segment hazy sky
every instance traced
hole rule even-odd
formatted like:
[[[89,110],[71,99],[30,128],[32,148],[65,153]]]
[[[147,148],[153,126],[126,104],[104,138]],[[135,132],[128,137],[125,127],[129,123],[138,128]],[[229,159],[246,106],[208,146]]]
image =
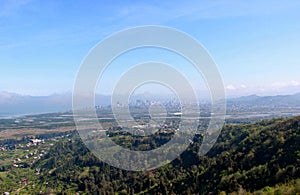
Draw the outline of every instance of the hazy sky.
[[[100,41],[111,34],[122,29],[139,25],[164,25],[176,28],[189,34],[199,41],[209,52],[219,67],[228,95],[268,94],[300,92],[300,1],[296,0],[283,1],[261,1],[257,0],[251,1],[208,0],[204,1],[160,1],[63,1],[11,0],[0,0],[0,91],[7,91],[35,95],[45,95],[55,93],[71,92],[76,74],[82,61],[92,47]],[[112,75],[119,70],[117,66],[110,71]],[[108,71],[106,76],[108,84],[110,76]],[[104,88],[103,92],[110,91]]]

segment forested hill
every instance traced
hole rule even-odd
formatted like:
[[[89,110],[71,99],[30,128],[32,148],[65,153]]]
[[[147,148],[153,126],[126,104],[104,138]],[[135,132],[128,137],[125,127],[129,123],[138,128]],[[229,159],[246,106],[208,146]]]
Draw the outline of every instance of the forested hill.
[[[253,192],[259,190],[266,193],[289,194],[295,194],[300,192],[300,117],[288,119],[276,119],[249,125],[229,125],[224,127],[213,149],[206,155],[202,157],[197,155],[202,136],[195,137],[194,142],[183,154],[171,163],[156,170],[141,172],[124,171],[110,166],[100,161],[89,152],[79,139],[67,140],[57,143],[44,158],[35,164],[35,168],[41,168],[41,185],[47,184],[48,188],[53,192],[81,192],[89,194],[203,194],[213,194],[237,192]]]

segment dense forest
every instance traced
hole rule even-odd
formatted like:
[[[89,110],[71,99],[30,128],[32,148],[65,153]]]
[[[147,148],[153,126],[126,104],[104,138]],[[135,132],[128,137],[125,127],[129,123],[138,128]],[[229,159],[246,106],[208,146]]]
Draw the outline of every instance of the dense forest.
[[[239,192],[270,192],[277,194],[295,194],[300,192],[300,116],[289,119],[275,119],[248,125],[225,125],[215,145],[208,154],[202,157],[198,155],[198,150],[201,143],[201,135],[196,136],[190,147],[175,160],[169,164],[155,170],[140,172],[126,171],[112,167],[98,160],[84,145],[79,138],[61,141],[54,146],[47,155],[33,166],[41,170],[40,180],[42,184],[46,184],[50,192],[61,193],[69,193],[80,192],[88,194],[210,194],[217,194]]]

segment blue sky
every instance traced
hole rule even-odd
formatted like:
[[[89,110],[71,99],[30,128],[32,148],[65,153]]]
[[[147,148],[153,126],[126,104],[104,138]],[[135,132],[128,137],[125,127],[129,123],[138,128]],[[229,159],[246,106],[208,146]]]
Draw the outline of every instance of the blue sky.
[[[48,1],[26,0],[0,0],[0,91],[6,91],[24,94],[38,95],[71,92],[76,75],[82,61],[92,47],[109,35],[122,29],[141,25],[164,25],[178,29],[189,34],[199,41],[209,52],[214,59],[218,66],[224,81],[228,95],[267,94],[283,94],[300,92],[300,54],[300,1],[295,0],[285,1],[257,1],[230,1],[226,0],[206,1],[116,1]]]

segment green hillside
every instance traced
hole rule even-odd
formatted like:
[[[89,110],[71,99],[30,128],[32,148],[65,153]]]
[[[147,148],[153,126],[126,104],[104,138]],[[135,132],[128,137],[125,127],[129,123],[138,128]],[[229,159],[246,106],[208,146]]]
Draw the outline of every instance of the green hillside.
[[[289,119],[276,119],[249,125],[228,125],[224,127],[215,145],[207,155],[201,157],[197,154],[201,140],[201,135],[196,136],[192,145],[174,161],[167,165],[152,171],[136,172],[125,171],[110,166],[100,161],[86,148],[77,136],[72,139],[59,141],[42,159],[35,163],[33,168],[40,168],[39,182],[42,192],[72,194],[76,192],[83,194],[210,194],[225,194],[232,193],[245,194],[249,193],[262,194],[300,194],[300,116]],[[157,137],[153,136],[150,140],[144,140],[149,138],[141,138],[142,146],[145,147],[145,143],[149,144],[148,149],[155,145]],[[131,142],[134,138],[125,134],[118,134],[117,140],[126,135],[127,139],[119,139]]]
[[[82,194],[231,194],[300,194],[300,116],[289,119],[276,119],[248,125],[228,125],[224,127],[215,145],[206,156],[198,156],[198,151],[202,138],[200,134],[196,136],[192,145],[179,157],[169,164],[153,171],[136,172],[126,171],[112,167],[96,158],[84,145],[76,133],[67,138],[62,138],[50,143],[55,143],[41,159],[27,168],[17,168],[11,169],[3,167],[0,176],[0,185],[3,189],[10,190],[11,194],[73,194],[77,193]],[[119,130],[119,133],[109,132],[113,136],[113,140],[119,144],[135,150],[142,149],[152,149],[164,143],[172,136],[171,132],[161,132],[152,136],[137,138]],[[26,185],[13,183],[25,177],[29,179]],[[14,186],[12,190],[10,186]]]

